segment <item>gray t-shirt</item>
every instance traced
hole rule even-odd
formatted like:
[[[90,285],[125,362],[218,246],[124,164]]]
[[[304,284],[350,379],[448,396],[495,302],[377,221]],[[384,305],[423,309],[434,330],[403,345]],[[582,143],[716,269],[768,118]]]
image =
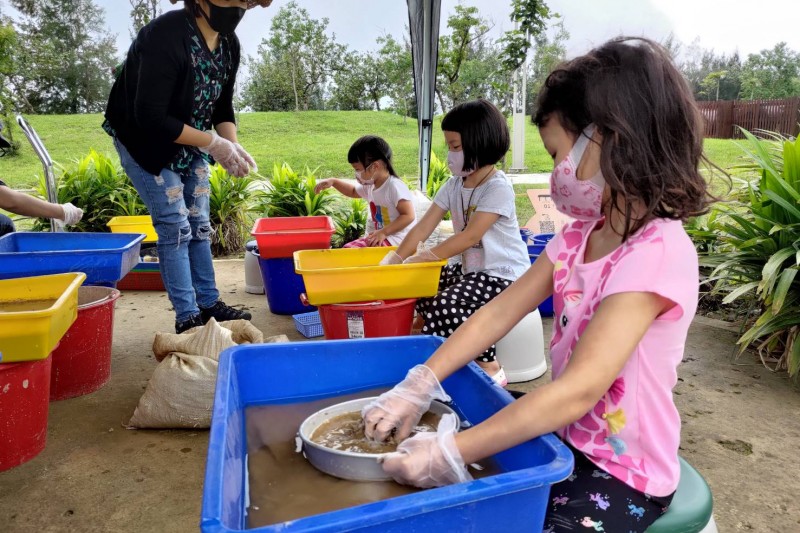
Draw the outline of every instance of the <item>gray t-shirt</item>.
[[[515,206],[515,196],[512,183],[502,171],[497,171],[494,175],[477,188],[463,188],[463,177],[452,176],[441,188],[433,200],[438,206],[451,212],[454,231],[458,233],[463,230],[473,212],[485,212],[499,215],[498,219],[486,232],[479,243],[462,253],[462,270],[465,274],[482,271],[491,276],[516,281],[530,266],[527,249],[520,236]]]

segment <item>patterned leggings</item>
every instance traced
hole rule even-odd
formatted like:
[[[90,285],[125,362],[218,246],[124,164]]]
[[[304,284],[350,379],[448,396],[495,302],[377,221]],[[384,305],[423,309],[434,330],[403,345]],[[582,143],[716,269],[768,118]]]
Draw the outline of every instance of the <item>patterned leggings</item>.
[[[510,280],[489,276],[481,272],[462,275],[461,263],[445,266],[440,275],[438,295],[428,298],[420,298],[416,305],[416,312],[425,319],[421,333],[449,337],[459,325],[465,321],[475,312],[499,294],[512,283]],[[476,359],[482,362],[492,362],[497,358],[494,344]]]
[[[570,531],[597,531],[629,533],[643,532],[666,511],[672,500],[673,495],[662,497],[650,496],[637,491],[593,464],[584,454],[569,446],[575,457],[575,469],[568,479],[551,487],[549,504],[544,523],[543,533],[558,533]]]

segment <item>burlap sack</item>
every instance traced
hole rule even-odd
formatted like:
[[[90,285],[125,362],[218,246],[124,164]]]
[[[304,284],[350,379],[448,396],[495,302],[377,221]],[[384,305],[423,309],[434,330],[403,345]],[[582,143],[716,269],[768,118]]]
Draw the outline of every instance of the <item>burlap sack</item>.
[[[128,424],[128,428],[208,428],[210,424],[219,356],[222,351],[237,344],[263,342],[263,334],[248,321],[239,320],[218,324],[213,318],[208,324],[181,334],[157,333],[153,347],[154,354],[159,362]],[[268,338],[266,342],[288,342],[288,338],[283,335]]]

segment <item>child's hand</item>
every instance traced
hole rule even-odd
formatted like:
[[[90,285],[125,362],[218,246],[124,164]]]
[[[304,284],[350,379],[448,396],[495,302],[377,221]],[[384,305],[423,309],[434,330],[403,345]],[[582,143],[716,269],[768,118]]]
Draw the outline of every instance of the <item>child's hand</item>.
[[[83,210],[77,207],[70,203],[66,203],[61,205],[65,215],[61,218],[66,226],[73,225],[78,223],[82,218],[83,214]]]
[[[433,262],[438,261],[441,259],[435,255],[430,248],[427,247],[424,243],[420,242],[417,247],[417,250],[415,254],[407,258],[402,262],[405,264],[419,263],[426,262]]]
[[[381,246],[386,239],[386,232],[382,229],[372,233],[367,236],[367,242],[369,246]]]
[[[403,262],[403,258],[397,254],[394,250],[391,250],[379,263],[380,266],[400,264],[404,263]]]
[[[471,479],[454,439],[458,424],[454,414],[444,414],[441,419],[436,433],[420,433],[400,444],[396,452],[387,454],[380,459],[384,470],[398,483],[424,488],[430,488],[473,480]]]
[[[317,183],[313,191],[317,194],[324,190],[332,187],[333,185],[333,180],[331,179],[323,179]]]

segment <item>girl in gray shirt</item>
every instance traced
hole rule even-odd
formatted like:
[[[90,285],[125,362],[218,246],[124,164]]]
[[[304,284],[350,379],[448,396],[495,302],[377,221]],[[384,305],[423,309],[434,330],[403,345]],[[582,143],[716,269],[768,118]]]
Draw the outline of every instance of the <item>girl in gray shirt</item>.
[[[423,321],[422,333],[448,337],[477,310],[499,294],[526,271],[530,264],[527,250],[519,235],[519,224],[516,216],[514,191],[510,180],[494,166],[509,149],[509,132],[505,118],[494,105],[483,99],[457,105],[443,118],[442,127],[448,147],[448,165],[453,175],[437,194],[432,205],[421,220],[412,228],[396,251],[388,254],[380,264],[416,263],[460,256],[461,260],[442,269],[438,293],[435,297],[418,299],[417,312]],[[495,347],[491,346],[475,360],[502,387],[508,383],[496,358]],[[421,245],[450,211],[455,235],[433,248],[426,248]]]

